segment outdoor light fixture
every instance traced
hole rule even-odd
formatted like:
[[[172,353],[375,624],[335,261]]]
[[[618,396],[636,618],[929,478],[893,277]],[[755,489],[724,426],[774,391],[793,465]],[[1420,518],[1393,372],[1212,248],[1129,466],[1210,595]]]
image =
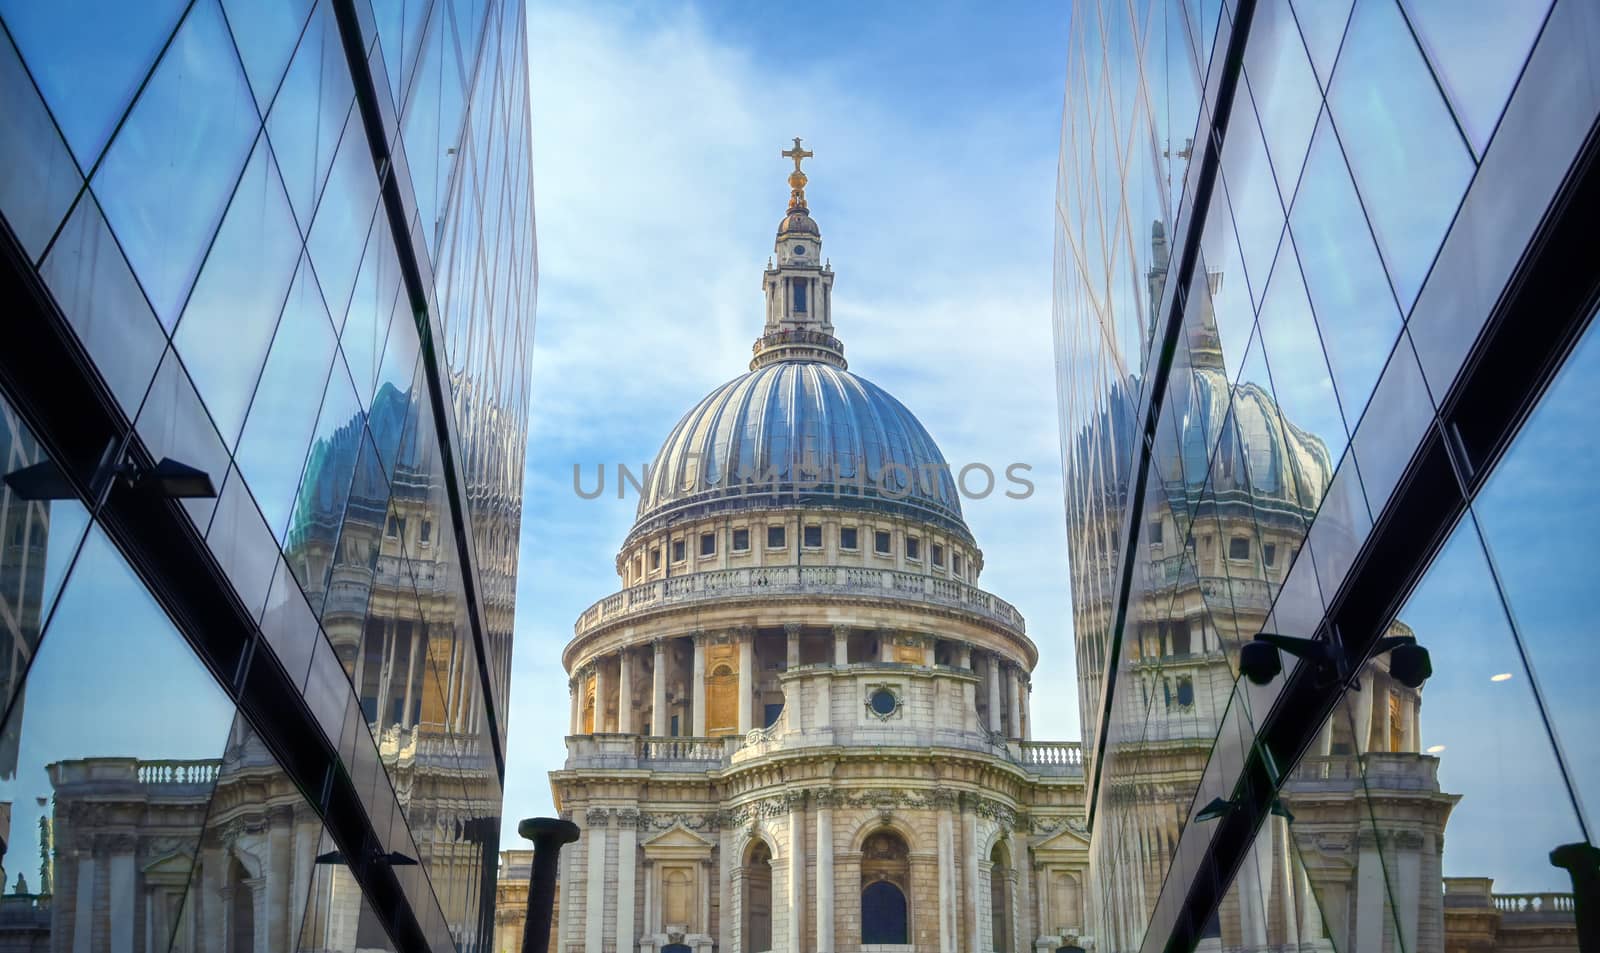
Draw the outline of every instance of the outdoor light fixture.
[[[1309,639],[1263,632],[1240,648],[1240,672],[1254,684],[1266,685],[1282,672],[1280,651],[1311,661],[1322,678],[1355,688],[1359,685],[1350,673],[1348,663],[1336,637],[1324,639]],[[1390,674],[1405,687],[1417,689],[1432,675],[1431,659],[1427,649],[1421,646],[1411,636],[1390,636],[1376,640],[1371,655],[1390,653]]]
[[[1197,822],[1214,820],[1219,819],[1238,810],[1240,805],[1236,799],[1224,799],[1218,796],[1195,814],[1193,820]],[[1269,811],[1272,815],[1282,817],[1289,822],[1293,822],[1295,818],[1291,811],[1282,803],[1281,799],[1274,797],[1270,804]]]
[[[392,867],[399,866],[414,866],[419,863],[416,859],[397,851],[383,852],[374,847],[369,856],[369,862],[382,863]],[[316,856],[314,863],[321,865],[348,864],[346,857],[340,850],[336,849]]]
[[[113,476],[129,488],[147,490],[168,499],[214,498],[217,493],[208,473],[180,461],[165,457],[152,467],[144,467],[129,461],[112,470]],[[26,500],[52,500],[75,499],[80,495],[55,461],[47,459],[4,475],[4,482],[18,498]]]

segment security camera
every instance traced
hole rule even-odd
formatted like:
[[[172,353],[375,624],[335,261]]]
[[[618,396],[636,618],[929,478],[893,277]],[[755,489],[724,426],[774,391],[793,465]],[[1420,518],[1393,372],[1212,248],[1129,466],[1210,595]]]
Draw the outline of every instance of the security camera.
[[[1278,647],[1267,641],[1257,639],[1246,643],[1241,647],[1239,664],[1241,673],[1253,683],[1259,685],[1266,685],[1281,673],[1282,665]]]
[[[1432,674],[1431,659],[1427,649],[1408,639],[1390,650],[1390,675],[1407,688],[1418,689]]]

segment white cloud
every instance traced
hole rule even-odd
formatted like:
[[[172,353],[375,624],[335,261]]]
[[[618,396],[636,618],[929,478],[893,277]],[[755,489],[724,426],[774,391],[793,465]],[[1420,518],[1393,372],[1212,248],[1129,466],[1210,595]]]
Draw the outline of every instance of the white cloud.
[[[617,589],[614,554],[632,519],[636,499],[580,501],[572,491],[572,464],[593,465],[646,462],[677,419],[711,388],[743,371],[761,321],[760,275],[787,199],[786,164],[776,153],[797,133],[818,153],[809,163],[811,207],[837,274],[835,323],[855,371],[887,388],[920,417],[954,465],[1031,463],[1036,494],[1022,503],[996,496],[966,504],[969,523],[986,553],[984,586],[1021,607],[1042,653],[1034,706],[1038,737],[1078,737],[1068,613],[1050,323],[1051,248],[1056,129],[1017,117],[1006,101],[953,113],[933,128],[902,115],[853,69],[767,62],[725,42],[689,7],[602,8],[544,3],[529,10],[531,84],[541,272],[506,795],[508,819],[550,812],[547,771],[561,764],[568,702],[559,656],[583,607]]]

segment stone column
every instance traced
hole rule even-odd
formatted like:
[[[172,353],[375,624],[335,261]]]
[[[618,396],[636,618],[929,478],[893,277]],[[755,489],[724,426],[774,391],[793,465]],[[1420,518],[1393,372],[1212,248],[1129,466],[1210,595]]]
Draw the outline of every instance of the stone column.
[[[108,862],[110,953],[133,953],[135,942],[136,899],[134,891],[136,876],[136,838],[132,835],[113,835],[110,839],[111,851]],[[240,882],[236,888],[249,892],[251,888]]]
[[[616,920],[616,953],[634,953],[639,935],[635,925],[636,849],[638,822],[637,810],[624,809],[617,812],[617,842],[618,860],[616,878],[617,905]]]
[[[1026,833],[1020,829],[1012,833],[1010,851],[1016,878],[1011,915],[1013,943],[1017,953],[1030,953],[1033,945],[1033,938],[1040,934],[1036,924],[1032,924],[1028,912],[1032,907],[1031,899],[1033,888]]]
[[[833,661],[835,666],[844,666],[848,664],[848,641],[850,630],[849,626],[835,625],[832,630],[834,645]]]
[[[1418,715],[1419,699],[1412,697],[1405,697],[1401,707],[1403,749],[1409,753],[1419,753],[1421,749],[1418,727]]]
[[[988,727],[991,732],[998,733],[1002,731],[1002,703],[1000,681],[1000,659],[998,655],[991,653],[987,657],[986,663],[988,671]]]
[[[723,818],[720,823],[720,858],[719,898],[718,949],[725,951],[733,950],[733,926],[736,917],[733,900],[734,871],[740,860],[737,856],[734,826],[730,819]]]
[[[1022,678],[1019,665],[1008,664],[1007,669],[1009,676],[1009,737],[1020,739],[1023,734],[1021,728],[1021,704]]]
[[[938,834],[937,848],[938,856],[939,953],[956,953],[957,941],[957,929],[955,915],[955,875],[954,820],[953,816],[954,796],[946,792],[939,792]]]
[[[290,934],[300,926],[300,921],[290,921],[294,861],[293,842],[295,821],[293,808],[281,808],[269,812],[269,825],[267,837],[268,849],[264,888],[267,924],[264,933],[267,949],[286,950],[295,947],[299,938]]]
[[[628,735],[634,731],[634,715],[632,701],[632,650],[624,647],[619,653],[618,708],[617,731]]]
[[[835,943],[834,905],[835,901],[833,860],[834,854],[832,806],[834,802],[832,794],[826,791],[817,798],[816,821],[816,953],[834,953]]]
[[[1031,676],[1023,676],[1022,683],[1022,709],[1023,741],[1032,741],[1031,698]]]
[[[1374,833],[1365,829],[1359,836],[1359,855],[1356,890],[1355,944],[1351,949],[1366,950],[1381,950],[1384,931],[1386,884],[1382,862]]]
[[[1355,754],[1364,756],[1368,751],[1373,717],[1374,673],[1370,667],[1362,673],[1360,690],[1345,693],[1351,709],[1353,724]]]
[[[587,871],[586,894],[586,908],[585,953],[605,953],[603,930],[607,872],[605,860],[605,841],[611,813],[606,809],[594,808],[587,811],[585,837],[587,844],[585,851]]]
[[[571,712],[569,723],[569,733],[573,735],[581,734],[581,681],[577,675],[569,679],[569,688]]]
[[[786,670],[792,670],[800,666],[801,652],[800,636],[802,627],[800,623],[791,622],[784,625],[786,640]]]
[[[968,643],[963,642],[959,644],[956,655],[956,667],[971,671],[973,667],[973,653],[972,646]]]
[[[607,688],[604,656],[593,660],[595,688],[594,715],[593,730],[595,734],[607,732],[606,711],[607,707],[606,698]]]
[[[752,729],[752,715],[755,659],[754,654],[754,631],[746,629],[739,632],[738,713],[738,730],[741,737]]]
[[[879,651],[878,656],[878,662],[890,662],[894,660],[894,633],[889,630],[879,630],[877,634]]]
[[[1377,742],[1374,746],[1374,750],[1387,752],[1391,750],[1392,728],[1390,699],[1394,691],[1394,684],[1392,679],[1386,676],[1380,680],[1374,676],[1373,692],[1374,702],[1373,718],[1376,723]]]
[[[667,663],[666,640],[659,638],[653,641],[653,664],[651,734],[657,736],[666,736],[670,734],[670,715],[667,710]]]
[[[706,655],[705,651],[706,635],[702,632],[693,633],[692,703],[692,734],[697,737],[704,737],[706,733]]]
[[[805,847],[805,797],[803,792],[793,791],[786,794],[789,810],[789,834],[788,905],[789,906],[787,953],[801,953],[804,935],[805,881],[806,854]]]
[[[574,857],[578,851],[574,847],[570,847],[559,854],[559,865],[558,884],[568,893],[568,897],[575,899],[576,885],[574,881]],[[571,909],[574,904],[570,899],[568,903],[559,904],[556,913],[556,946],[559,951],[569,950],[569,929]],[[560,815],[563,820],[572,820],[572,813],[568,810]]]
[[[961,907],[967,940],[966,949],[972,951],[983,950],[979,912],[979,848],[977,830],[977,817],[971,795],[963,795],[962,814],[962,852],[964,880]]]

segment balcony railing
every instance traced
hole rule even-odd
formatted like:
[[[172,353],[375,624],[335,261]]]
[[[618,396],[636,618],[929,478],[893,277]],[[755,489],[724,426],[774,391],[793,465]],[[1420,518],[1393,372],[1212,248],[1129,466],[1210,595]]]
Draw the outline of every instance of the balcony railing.
[[[667,771],[701,772],[728,766],[734,753],[751,745],[782,748],[783,732],[765,729],[742,736],[731,735],[711,737],[673,736],[647,736],[613,733],[568,736],[568,768],[606,769],[628,769],[643,768]],[[1055,776],[1081,776],[1083,771],[1082,749],[1079,742],[1021,742],[984,748],[985,752],[1009,758],[1032,773]]]
[[[1401,752],[1370,752],[1364,756],[1347,755],[1312,756],[1303,758],[1291,775],[1289,789],[1294,792],[1317,790],[1344,790],[1364,783],[1369,788],[1388,790],[1432,791],[1438,789],[1437,776],[1438,759],[1432,756]]]
[[[750,595],[872,595],[963,610],[1024,634],[1025,620],[1015,607],[999,597],[962,582],[925,574],[854,567],[815,566],[811,567],[789,565],[708,571],[648,582],[617,592],[589,606],[575,623],[575,633],[580,638],[598,628],[638,614],[671,607]]]

